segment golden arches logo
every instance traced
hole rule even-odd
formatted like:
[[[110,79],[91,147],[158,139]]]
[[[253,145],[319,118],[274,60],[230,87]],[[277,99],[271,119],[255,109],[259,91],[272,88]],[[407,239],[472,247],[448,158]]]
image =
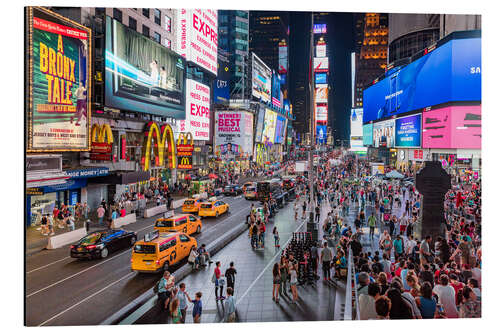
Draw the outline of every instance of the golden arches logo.
[[[178,134],[180,135],[179,136],[177,141],[177,145],[182,145],[180,144],[187,145],[194,145],[194,141],[193,136],[191,132],[187,132],[187,133],[182,132]]]
[[[181,156],[180,159],[180,161],[178,165],[178,169],[192,169],[192,165],[191,156]]]
[[[149,122],[146,126],[142,157],[144,157],[144,171],[150,170],[151,146],[153,140],[157,143],[153,147],[155,150],[155,155],[158,156],[158,164],[163,166],[164,162],[165,150],[167,153],[169,163],[168,167],[172,169],[176,167],[176,157],[175,153],[176,149],[173,131],[170,125],[166,124],[161,126],[161,130],[155,122]]]
[[[112,144],[113,142],[113,138],[112,131],[109,125],[107,124],[98,125],[100,124],[94,124],[91,129],[91,142],[96,143],[103,143],[107,142],[108,144]]]

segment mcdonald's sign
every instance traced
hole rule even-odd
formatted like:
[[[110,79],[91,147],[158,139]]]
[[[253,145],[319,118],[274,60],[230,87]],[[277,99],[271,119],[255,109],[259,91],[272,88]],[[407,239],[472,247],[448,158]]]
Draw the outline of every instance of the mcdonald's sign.
[[[192,134],[189,132],[180,132],[177,142],[177,154],[179,161],[177,168],[180,169],[192,169],[192,156],[194,149],[194,142]]]
[[[192,156],[182,156],[180,157],[179,158],[179,162],[177,168],[180,169],[192,169]]]
[[[91,143],[90,160],[103,160],[108,161],[112,160],[112,149],[113,137],[111,127],[107,124],[98,125],[100,124],[94,124],[91,129]]]
[[[144,172],[150,169],[151,150],[152,146],[157,160],[157,165],[164,165],[164,160],[165,152],[166,150],[168,162],[167,166],[172,169],[176,167],[176,150],[173,131],[170,125],[166,124],[160,127],[154,122],[149,122],[146,126],[143,146],[142,147],[142,161]],[[153,146],[152,145],[153,139],[155,142]]]

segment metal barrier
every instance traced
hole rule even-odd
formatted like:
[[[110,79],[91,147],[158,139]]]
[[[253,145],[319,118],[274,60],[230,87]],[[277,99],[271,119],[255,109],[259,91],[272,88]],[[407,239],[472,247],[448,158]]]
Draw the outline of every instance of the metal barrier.
[[[360,320],[359,307],[359,302],[356,283],[355,282],[355,269],[353,260],[353,256],[351,248],[349,248],[348,253],[348,267],[346,288],[344,320]]]

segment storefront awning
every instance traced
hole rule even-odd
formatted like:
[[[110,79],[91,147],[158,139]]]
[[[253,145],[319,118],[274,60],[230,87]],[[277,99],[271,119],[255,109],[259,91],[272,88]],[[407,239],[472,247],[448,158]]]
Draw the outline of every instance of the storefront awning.
[[[107,176],[89,179],[89,183],[100,184],[107,184],[124,185],[131,184],[143,181],[147,181],[150,180],[150,171],[135,171],[133,172],[129,172],[113,174]]]

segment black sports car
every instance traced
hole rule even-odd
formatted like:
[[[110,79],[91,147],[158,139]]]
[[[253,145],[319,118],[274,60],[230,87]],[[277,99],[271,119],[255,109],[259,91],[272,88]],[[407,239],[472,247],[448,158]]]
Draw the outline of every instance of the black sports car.
[[[106,258],[110,252],[112,252],[124,248],[132,247],[135,243],[137,239],[137,234],[134,232],[121,229],[111,229],[96,231],[90,233],[81,239],[75,244],[70,246],[70,256],[74,258]]]

